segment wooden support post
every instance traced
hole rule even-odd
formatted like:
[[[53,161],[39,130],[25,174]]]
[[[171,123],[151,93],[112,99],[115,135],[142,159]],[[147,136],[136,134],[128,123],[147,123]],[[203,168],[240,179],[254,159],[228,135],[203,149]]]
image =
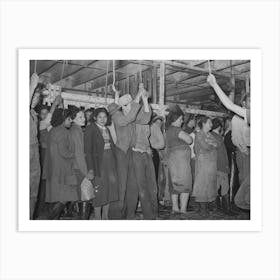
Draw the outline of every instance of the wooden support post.
[[[250,80],[249,76],[250,75],[246,76],[245,85],[245,89],[246,93],[250,93]]]
[[[153,99],[153,103],[157,103],[157,68],[155,65],[152,70],[152,82],[153,87],[152,89],[153,97],[152,101]]]
[[[231,88],[231,92],[230,90],[229,96],[230,100],[234,103],[235,99],[235,78],[234,76],[230,78]]]
[[[126,92],[127,93],[129,94],[130,92],[130,87],[129,89],[130,83],[129,79],[130,81],[129,75],[126,79],[126,85],[127,83]]]
[[[137,80],[137,75],[133,75],[131,78],[130,90],[130,94],[132,97],[133,99],[136,95],[136,91],[137,92],[136,88]]]
[[[144,87],[147,91],[147,72],[142,72],[142,81],[144,85]]]
[[[159,105],[162,106],[164,105],[165,89],[165,65],[164,61],[161,61],[160,66],[160,82],[159,99]]]
[[[152,83],[152,70],[151,70],[147,72],[147,91],[151,93],[152,96],[152,85],[151,87]]]
[[[236,83],[235,82],[235,78],[233,70],[233,66],[231,69],[230,85],[231,83],[231,90],[229,94],[230,101],[231,100],[234,104],[235,100],[235,87]],[[231,66],[232,65],[232,61],[230,61]]]

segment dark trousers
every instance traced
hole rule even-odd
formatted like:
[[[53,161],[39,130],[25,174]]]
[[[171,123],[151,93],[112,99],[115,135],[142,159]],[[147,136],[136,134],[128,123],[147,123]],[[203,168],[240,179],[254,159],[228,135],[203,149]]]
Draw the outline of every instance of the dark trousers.
[[[41,175],[39,187],[37,200],[37,204],[35,214],[36,217],[43,215],[46,210],[47,205],[46,205],[45,201],[46,191],[46,180],[42,178],[43,173],[42,171]],[[45,158],[46,150],[45,148],[40,147],[39,152],[40,158],[40,162],[41,170],[43,170],[44,162]]]
[[[119,200],[117,201],[111,202],[109,208],[109,213],[108,215],[109,219],[124,219],[124,202],[127,185],[128,171],[129,159],[130,161],[132,151],[128,149],[127,153],[118,148],[116,148],[116,153],[117,171],[119,187]]]
[[[159,170],[160,160],[158,151],[156,149],[152,149],[152,156],[155,172],[156,182],[158,182],[158,178]]]
[[[153,162],[151,155],[144,153],[136,152],[132,151],[132,155],[129,162],[129,169],[127,186],[125,202],[126,206],[126,219],[134,219],[137,206],[138,202],[138,197],[140,200],[144,219],[156,219],[158,210],[157,195],[157,188],[155,176],[155,172]]]
[[[239,180],[240,186],[234,198],[234,201],[237,206],[243,209],[250,210],[250,148],[248,154],[243,153],[238,150],[236,153],[236,158],[239,174]]]

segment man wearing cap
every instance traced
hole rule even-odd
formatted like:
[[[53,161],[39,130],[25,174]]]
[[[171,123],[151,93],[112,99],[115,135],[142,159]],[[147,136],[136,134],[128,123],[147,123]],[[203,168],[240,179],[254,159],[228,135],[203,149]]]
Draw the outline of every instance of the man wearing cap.
[[[150,135],[151,137],[150,123],[152,112],[148,102],[149,93],[144,88],[142,84],[139,84],[139,90],[143,102],[143,106],[137,116],[134,126],[132,142],[132,155],[129,164],[129,171],[125,203],[126,209],[126,218],[130,220],[135,218],[135,214],[138,202],[138,197],[140,200],[144,219],[155,219],[157,216],[157,187],[155,173],[150,145]]]
[[[126,94],[119,98],[117,91],[115,98],[115,103],[109,104],[108,110],[112,118],[113,124],[114,124],[117,138],[116,145],[116,149],[117,169],[119,181],[119,201],[113,202],[110,204],[109,213],[109,219],[124,219],[124,214],[123,210],[124,206],[124,201],[127,183],[128,169],[129,160],[131,153],[133,130],[134,129],[133,124],[141,107],[139,103],[141,94],[141,92],[137,94],[133,101],[131,95]]]

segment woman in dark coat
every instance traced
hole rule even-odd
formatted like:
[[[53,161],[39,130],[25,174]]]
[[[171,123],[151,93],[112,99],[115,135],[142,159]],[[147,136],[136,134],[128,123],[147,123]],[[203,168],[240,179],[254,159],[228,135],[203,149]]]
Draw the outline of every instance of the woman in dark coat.
[[[118,184],[116,168],[114,145],[109,129],[107,128],[108,120],[108,111],[104,108],[97,108],[94,113],[94,118],[95,122],[86,127],[85,134],[85,151],[88,173],[94,175],[94,184],[95,186],[99,185],[93,201],[94,211],[96,219],[108,219],[109,202],[118,201]]]
[[[79,198],[77,188],[77,180],[73,169],[75,151],[74,150],[74,146],[71,140],[69,129],[71,126],[72,121],[71,116],[71,112],[67,110],[57,109],[53,115],[51,123],[53,127],[49,132],[47,144],[46,165],[46,202],[52,203],[56,203],[50,216],[49,219],[55,219],[59,217],[66,203],[70,201],[77,201]]]
[[[80,193],[81,184],[85,177],[92,181],[93,177],[88,176],[87,167],[85,158],[84,147],[84,133],[82,128],[85,124],[85,115],[82,109],[75,107],[73,110],[73,122],[70,131],[71,138],[74,144],[75,155],[74,164],[74,171],[76,175],[78,183],[77,188],[79,192],[80,201],[78,204],[79,206],[80,218],[85,220],[89,219],[90,212],[91,206],[91,201],[82,201],[81,191]]]

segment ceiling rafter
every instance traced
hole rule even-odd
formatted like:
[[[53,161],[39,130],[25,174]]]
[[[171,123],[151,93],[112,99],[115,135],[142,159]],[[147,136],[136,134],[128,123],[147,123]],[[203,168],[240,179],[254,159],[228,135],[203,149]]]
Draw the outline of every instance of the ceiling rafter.
[[[39,76],[43,74],[44,73],[45,73],[51,69],[56,65],[58,64],[58,61],[55,62],[43,70],[38,73]],[[40,59],[39,61],[38,59],[37,63],[39,64]],[[38,66],[37,67],[38,69]]]
[[[234,67],[242,65],[249,63],[250,63],[250,60],[244,60],[246,61],[234,64],[224,67],[216,69],[214,70],[218,72],[221,71],[228,69],[232,67]],[[201,76],[200,74],[194,74],[196,75],[192,75],[188,77],[184,78],[183,79],[178,81],[177,83],[180,83],[187,80]],[[242,72],[241,74],[243,74]]]
[[[62,80],[67,78],[83,70],[97,62],[99,61],[97,60],[93,60],[93,61],[89,63],[85,66],[81,66],[81,67],[77,69],[72,72],[69,73],[62,77]],[[60,79],[59,79],[58,79],[53,82],[55,83],[60,81]],[[59,63],[64,63],[61,61],[59,61]]]
[[[95,80],[102,77],[107,75],[107,71],[105,68],[105,71],[99,75],[97,76],[90,77],[90,78],[84,81],[74,85],[72,86],[76,87],[81,85]],[[116,67],[115,71],[118,72],[119,72],[119,69],[123,68],[128,65],[129,65],[129,62],[127,62],[122,65],[118,67]],[[108,75],[114,71],[110,70],[108,71]]]

